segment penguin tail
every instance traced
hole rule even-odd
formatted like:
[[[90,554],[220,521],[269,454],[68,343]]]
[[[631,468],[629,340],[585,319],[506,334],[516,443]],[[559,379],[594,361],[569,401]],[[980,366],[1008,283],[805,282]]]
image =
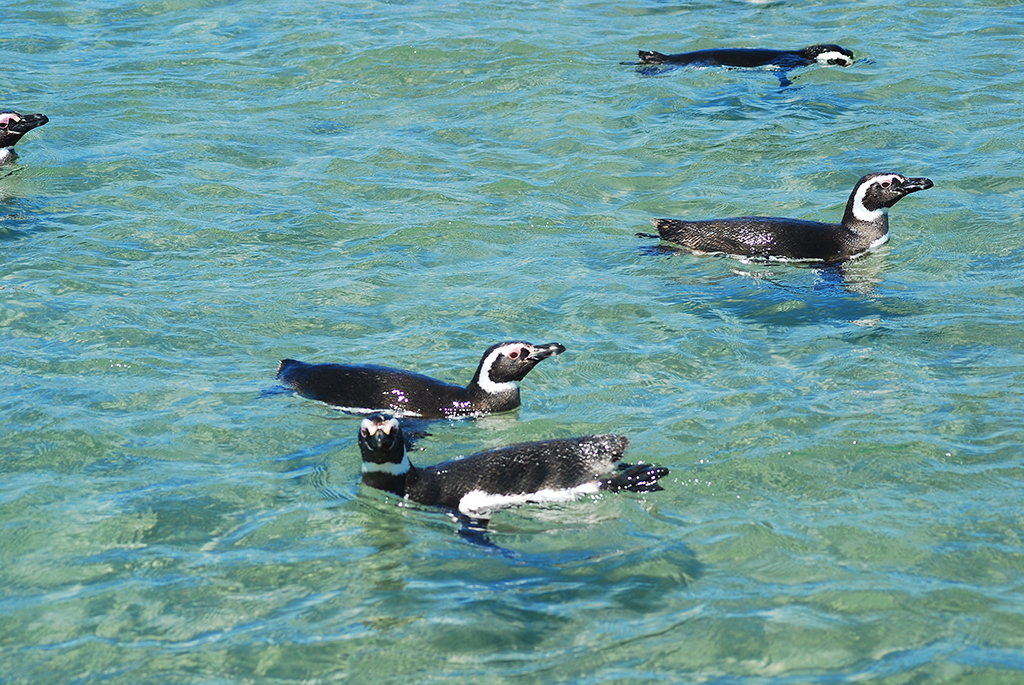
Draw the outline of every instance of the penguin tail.
[[[618,465],[619,473],[599,481],[599,487],[604,490],[615,492],[626,490],[633,492],[651,492],[663,490],[657,481],[669,473],[669,469],[640,462],[634,465],[624,464]]]
[[[638,57],[641,63],[652,64],[663,64],[668,61],[667,56],[662,53],[654,51],[648,51],[638,50]]]

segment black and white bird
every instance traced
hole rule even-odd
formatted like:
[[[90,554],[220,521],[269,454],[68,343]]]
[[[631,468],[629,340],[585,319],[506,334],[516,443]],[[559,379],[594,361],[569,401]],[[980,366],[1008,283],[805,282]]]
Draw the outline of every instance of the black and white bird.
[[[767,66],[772,66],[786,69],[810,65],[815,63],[848,67],[854,63],[853,52],[836,44],[820,44],[796,50],[788,50],[753,48],[716,48],[673,54],[666,54],[654,51],[637,51],[640,62],[647,64],[743,67],[747,68]]]
[[[582,495],[608,491],[647,492],[661,490],[658,480],[668,473],[668,469],[641,463],[631,465],[619,463],[629,443],[625,436],[602,435],[522,443],[485,451],[419,469],[410,463],[399,421],[390,415],[377,413],[364,418],[360,426],[358,440],[362,456],[362,482],[366,485],[420,504],[445,508],[458,515],[479,520],[495,510],[533,503],[572,501]]]
[[[788,75],[788,70],[813,64],[820,64],[847,67],[854,63],[853,52],[835,44],[811,45],[800,50],[787,50],[756,48],[715,48],[675,54],[666,54],[654,51],[637,51],[641,67],[640,72],[644,74],[656,74],[668,67],[682,66],[705,67],[750,68],[763,67],[775,71],[782,88],[791,85]]]
[[[14,111],[1,111],[0,116],[0,165],[7,164],[14,160],[17,156],[12,147],[28,132],[47,123],[49,118],[43,114],[29,114],[23,115]]]
[[[439,380],[415,372],[374,365],[336,364],[311,364],[291,359],[281,360],[276,378],[303,397],[324,402],[336,408],[355,413],[386,411],[402,416],[429,419],[459,418],[508,411],[520,406],[520,392],[518,384],[539,362],[563,352],[565,347],[557,343],[538,345],[520,341],[511,341],[494,344],[485,352],[471,381],[464,387]]]
[[[762,259],[799,260],[832,263],[841,262],[860,255],[885,243],[889,237],[888,209],[908,194],[931,188],[934,182],[926,178],[911,178],[892,173],[872,173],[860,178],[851,193],[841,223],[833,224],[787,218],[752,216],[692,221],[672,219],[653,219],[661,239],[680,245],[695,253],[713,253]]]

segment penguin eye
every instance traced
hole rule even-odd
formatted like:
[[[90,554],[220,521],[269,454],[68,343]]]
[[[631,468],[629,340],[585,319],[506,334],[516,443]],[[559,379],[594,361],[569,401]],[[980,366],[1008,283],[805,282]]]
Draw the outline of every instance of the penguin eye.
[[[511,360],[515,360],[519,358],[521,354],[521,348],[516,348],[518,349],[512,350],[508,353],[508,356]]]
[[[891,180],[888,180],[880,182],[880,186],[883,188],[889,188],[891,185]]]
[[[7,129],[8,127],[8,120],[4,120],[0,121],[0,129]]]

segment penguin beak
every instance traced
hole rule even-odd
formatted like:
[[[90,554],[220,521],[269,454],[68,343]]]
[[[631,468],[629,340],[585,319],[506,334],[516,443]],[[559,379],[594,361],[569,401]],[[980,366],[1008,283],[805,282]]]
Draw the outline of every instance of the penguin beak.
[[[362,441],[366,448],[374,452],[380,451],[383,444],[383,435],[379,432],[365,434]]]
[[[918,177],[920,178],[906,178],[901,185],[904,194],[908,194],[919,191],[929,189],[935,184],[928,178]]]
[[[33,129],[48,123],[48,117],[43,114],[28,114],[26,115],[21,115],[19,119],[15,120],[13,118],[9,120],[8,129],[11,133],[23,134]]]
[[[532,350],[530,354],[526,359],[538,362],[547,358],[558,355],[565,351],[565,347],[557,342],[536,346],[531,346]]]

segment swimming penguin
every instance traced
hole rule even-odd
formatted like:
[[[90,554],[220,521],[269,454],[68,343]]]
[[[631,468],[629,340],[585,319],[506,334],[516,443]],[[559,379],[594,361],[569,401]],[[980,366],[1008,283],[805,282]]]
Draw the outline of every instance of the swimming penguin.
[[[643,64],[650,64],[745,67],[775,66],[788,69],[817,63],[847,67],[853,65],[853,52],[835,44],[811,45],[800,50],[785,50],[750,48],[717,48],[674,54],[665,54],[653,51],[638,51],[638,57]]]
[[[537,345],[519,341],[496,343],[485,352],[469,385],[462,387],[413,372],[373,365],[311,364],[291,359],[281,360],[276,378],[306,398],[322,401],[337,408],[358,413],[385,410],[404,416],[434,419],[464,417],[512,410],[520,405],[520,392],[517,384],[541,361],[564,352],[565,347],[557,343]]]
[[[14,160],[17,156],[13,148],[25,133],[48,122],[48,117],[43,114],[29,114],[25,115],[12,111],[1,111],[0,116],[0,165],[6,164]]]
[[[850,50],[834,44],[808,46],[800,50],[783,50],[752,48],[732,48],[710,49],[674,54],[667,54],[651,51],[638,51],[640,62],[644,67],[640,72],[646,74],[657,73],[657,66],[677,66],[681,65],[702,66],[716,66],[750,68],[757,67],[773,67],[782,88],[792,85],[787,74],[787,70],[816,63],[847,67],[853,64],[853,54]]]
[[[412,465],[405,450],[405,442],[398,419],[378,412],[362,420],[358,440],[362,456],[362,483],[424,505],[442,507],[477,520],[492,511],[528,503],[572,501],[580,495],[608,491],[650,492],[663,489],[657,481],[668,473],[668,469],[641,463],[630,465],[619,463],[629,443],[625,436],[601,435],[516,444],[482,452],[421,468]]]
[[[841,224],[832,224],[786,218],[751,216],[695,221],[668,219],[653,219],[660,238],[680,245],[696,253],[719,253],[744,257],[817,261],[831,263],[847,260],[885,243],[888,239],[888,209],[908,194],[933,187],[933,182],[926,178],[910,178],[891,173],[872,173],[861,178],[851,192]]]

